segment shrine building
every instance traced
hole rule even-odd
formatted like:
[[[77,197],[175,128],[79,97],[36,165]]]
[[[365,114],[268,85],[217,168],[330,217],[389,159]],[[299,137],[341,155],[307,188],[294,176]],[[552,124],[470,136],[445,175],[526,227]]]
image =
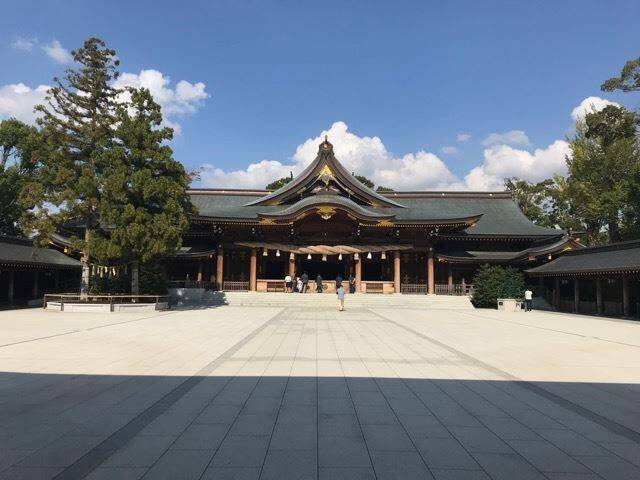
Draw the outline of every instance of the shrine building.
[[[379,192],[369,188],[343,167],[335,156],[332,144],[326,140],[320,144],[317,157],[301,174],[278,190],[194,189],[189,192],[198,213],[192,217],[190,229],[179,252],[166,259],[167,273],[173,286],[195,286],[224,291],[283,291],[285,275],[298,276],[306,271],[312,283],[319,274],[325,282],[325,291],[333,292],[334,280],[339,274],[343,279],[354,276],[357,293],[467,294],[479,265],[487,263],[532,268],[554,258],[559,253],[580,246],[565,231],[538,226],[527,219],[508,192],[418,191]]]

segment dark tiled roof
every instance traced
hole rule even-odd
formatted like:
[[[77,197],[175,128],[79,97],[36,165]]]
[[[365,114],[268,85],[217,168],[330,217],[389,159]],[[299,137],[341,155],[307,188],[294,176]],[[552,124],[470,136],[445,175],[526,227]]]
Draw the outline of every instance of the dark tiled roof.
[[[640,240],[624,242],[598,247],[592,247],[569,252],[554,260],[538,267],[526,271],[533,275],[545,275],[582,274],[616,272],[635,272],[640,271]]]
[[[386,196],[402,203],[406,208],[367,207],[367,209],[382,215],[393,214],[398,221],[438,220],[472,217],[482,215],[476,225],[463,231],[466,235],[491,236],[496,235],[534,237],[541,236],[558,236],[564,233],[560,230],[544,228],[536,225],[526,218],[508,193],[503,192],[487,193],[447,192],[430,192],[408,193],[396,192]],[[281,210],[283,206],[244,206],[248,203],[262,196],[262,192],[250,192],[215,190],[193,190],[191,194],[191,200],[198,209],[200,216],[216,219],[226,219],[233,218],[246,220],[257,219],[259,213],[273,213]]]
[[[580,244],[568,236],[563,236],[562,238],[549,242],[539,243],[527,249],[516,251],[468,251],[470,250],[452,252],[440,253],[436,255],[440,259],[448,261],[469,263],[467,262],[499,262],[526,261],[530,259],[569,250],[573,248],[583,248]]]
[[[34,247],[30,241],[23,239],[18,239],[0,236],[0,265],[48,266],[54,268],[79,268],[81,265],[80,261],[72,258],[56,250],[52,249]]]

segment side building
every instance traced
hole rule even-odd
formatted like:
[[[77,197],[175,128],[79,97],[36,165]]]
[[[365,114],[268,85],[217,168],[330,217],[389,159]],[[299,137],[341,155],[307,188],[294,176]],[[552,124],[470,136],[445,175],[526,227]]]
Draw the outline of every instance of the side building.
[[[358,293],[467,294],[479,265],[486,263],[534,267],[580,245],[564,231],[537,226],[525,217],[508,192],[377,192],[365,186],[343,167],[335,157],[332,144],[326,140],[320,144],[317,157],[300,175],[277,191],[217,189],[195,189],[190,191],[191,198],[198,210],[184,239],[182,249],[166,261],[169,278],[174,286],[198,286],[219,290],[282,291],[284,275],[300,275],[305,271],[312,280],[319,274],[326,282],[326,291],[332,291],[334,277],[354,277]]]

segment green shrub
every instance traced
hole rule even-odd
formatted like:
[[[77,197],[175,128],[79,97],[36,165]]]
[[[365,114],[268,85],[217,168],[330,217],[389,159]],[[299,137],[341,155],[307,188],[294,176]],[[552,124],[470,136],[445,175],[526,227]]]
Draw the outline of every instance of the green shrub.
[[[507,267],[483,265],[474,278],[473,283],[473,288],[472,303],[477,308],[497,308],[497,298],[522,298],[525,286],[523,274],[515,268]]]
[[[94,295],[115,294],[128,294],[130,291],[130,275],[124,275],[113,276],[109,275],[93,275],[90,279],[90,284],[89,293]]]
[[[160,294],[158,295],[166,294],[168,285],[164,268],[159,263],[149,263],[140,265],[139,282],[139,290],[141,295],[145,294],[149,295]]]

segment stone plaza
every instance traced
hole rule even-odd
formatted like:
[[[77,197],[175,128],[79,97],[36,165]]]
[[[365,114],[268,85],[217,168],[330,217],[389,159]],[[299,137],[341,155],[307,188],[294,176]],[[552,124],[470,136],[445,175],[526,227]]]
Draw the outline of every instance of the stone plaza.
[[[116,314],[91,314],[24,309],[0,312],[0,478],[5,479],[431,479],[528,479],[575,480],[640,478],[640,326],[637,322],[557,313],[512,313],[483,310],[347,308],[339,313],[332,304],[326,308],[222,307]]]

